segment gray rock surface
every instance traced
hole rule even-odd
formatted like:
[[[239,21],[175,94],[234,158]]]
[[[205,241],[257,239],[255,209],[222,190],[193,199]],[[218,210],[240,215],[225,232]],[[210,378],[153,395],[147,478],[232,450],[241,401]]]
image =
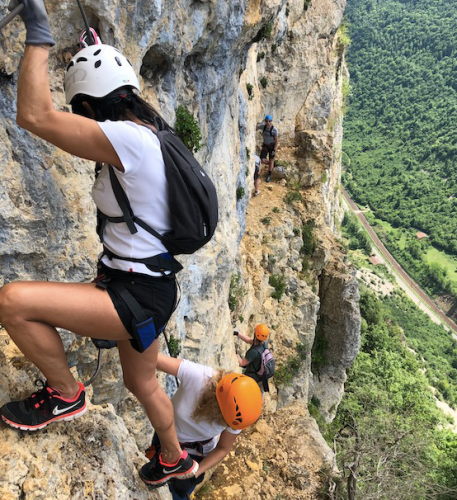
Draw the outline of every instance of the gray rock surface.
[[[279,361],[285,362],[300,342],[310,353],[319,316],[327,318],[340,334],[333,339],[334,355],[326,375],[336,378],[339,389],[357,344],[356,295],[341,305],[341,323],[319,291],[333,271],[329,269],[340,212],[339,197],[342,128],[341,87],[344,74],[344,55],[338,52],[337,35],[346,0],[314,0],[305,12],[302,0],[177,0],[163,1],[85,0],[84,5],[90,21],[105,42],[119,47],[139,72],[143,95],[173,124],[177,105],[185,105],[194,114],[202,131],[203,147],[196,155],[215,183],[219,198],[220,222],[213,241],[194,255],[181,258],[185,269],[180,275],[182,298],[167,331],[181,341],[183,357],[232,370],[237,368],[231,323],[236,319],[248,332],[257,322],[266,321],[272,328],[271,344]],[[15,125],[16,86],[25,33],[20,19],[7,26],[0,41],[0,207],[0,283],[22,280],[90,281],[94,275],[96,258],[101,249],[95,234],[94,206],[90,196],[94,165],[66,154]],[[0,427],[1,440],[0,477],[1,498],[97,498],[168,498],[166,488],[151,494],[139,483],[135,471],[151,435],[151,427],[138,403],[124,389],[116,351],[105,353],[102,371],[94,385],[91,411],[73,425],[63,423],[40,434],[25,435]],[[249,227],[248,216],[252,210],[253,156],[260,143],[255,127],[267,112],[273,114],[282,141],[278,157],[290,160],[287,181],[271,183],[283,199],[288,181],[298,181],[305,201],[281,208],[281,224],[257,229],[259,218]],[[50,82],[55,106],[64,111],[63,70],[76,49],[78,35],[83,27],[76,1],[46,0],[51,25],[57,44],[50,57]],[[0,403],[31,392],[37,373],[5,339],[0,361]],[[298,400],[305,404],[310,397],[311,360],[309,354],[290,386],[274,390],[266,400],[267,413]],[[95,368],[96,352],[89,340],[77,339],[70,332],[62,332],[69,362],[81,380],[87,380]],[[293,232],[311,217],[317,221],[319,246],[312,259],[309,273],[303,269],[300,238]],[[232,274],[240,273],[246,293],[235,316],[227,305]],[[271,273],[283,274],[286,285],[284,297],[277,302],[268,281]],[[291,476],[297,485],[306,479],[306,472],[291,469]],[[70,468],[66,467],[66,450],[74,452]],[[344,359],[338,359],[338,344],[344,346]],[[244,188],[244,195],[237,201],[237,188]],[[252,85],[252,98],[247,93],[247,84]],[[315,382],[312,394],[319,394]]]

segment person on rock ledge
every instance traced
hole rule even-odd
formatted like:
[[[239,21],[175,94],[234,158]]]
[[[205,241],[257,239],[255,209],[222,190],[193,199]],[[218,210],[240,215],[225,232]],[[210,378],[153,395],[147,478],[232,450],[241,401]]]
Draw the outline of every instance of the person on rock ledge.
[[[275,154],[278,146],[279,133],[277,128],[273,125],[272,121],[273,119],[271,115],[266,115],[265,120],[257,125],[257,130],[262,130],[263,142],[260,156],[262,163],[268,165],[268,168],[266,180],[267,183],[271,181],[271,177],[274,167]]]
[[[258,372],[260,371],[262,364],[262,354],[267,347],[266,341],[268,340],[269,334],[269,328],[264,324],[258,324],[255,329],[253,338],[250,337],[235,330],[234,335],[244,342],[252,345],[242,358],[238,353],[237,355],[239,366],[244,369],[243,373],[257,382],[261,390],[268,391],[268,384]]]
[[[141,478],[157,488],[173,478],[187,479],[197,473],[198,465],[181,447],[175,430],[173,408],[170,400],[158,383],[155,373],[158,355],[158,337],[172,314],[176,300],[176,273],[181,267],[167,251],[161,240],[143,229],[135,231],[125,223],[110,180],[112,175],[131,194],[130,203],[134,214],[162,234],[171,230],[167,180],[161,148],[154,124],[159,115],[152,107],[138,96],[139,81],[130,62],[115,48],[101,43],[96,34],[84,33],[81,38],[81,49],[68,64],[65,71],[65,95],[74,113],[57,111],[52,101],[48,72],[49,51],[54,44],[43,0],[21,0],[24,6],[21,16],[26,28],[25,50],[18,77],[17,118],[18,125],[51,144],[77,157],[98,162],[98,176],[92,192],[95,203],[101,212],[99,237],[103,240],[104,251],[98,262],[99,274],[93,283],[22,282],[8,283],[0,289],[0,322],[23,354],[39,368],[46,380],[38,381],[41,388],[24,400],[5,403],[0,411],[3,421],[10,426],[24,431],[35,431],[59,421],[69,421],[82,416],[87,410],[84,385],[75,379],[69,369],[62,341],[56,328],[63,328],[80,336],[117,341],[125,386],[139,399],[160,439],[163,451],[154,466],[141,471]],[[11,0],[9,10],[16,8],[20,2]],[[137,320],[145,315],[146,321]],[[92,45],[85,42],[90,37]]]
[[[195,476],[189,479],[172,481],[168,483],[173,500],[184,500],[189,498],[196,485],[203,481],[205,472],[223,460],[231,450],[235,441],[242,430],[253,424],[260,416],[262,408],[262,397],[260,389],[253,379],[238,373],[225,374],[221,371],[215,371],[211,367],[198,364],[182,359],[173,358],[159,353],[156,368],[179,379],[179,388],[171,399],[174,409],[176,430],[181,446],[195,461],[199,462],[199,468]],[[154,468],[160,454],[160,440],[158,435],[154,434],[151,447],[145,453],[151,461],[142,468],[146,477],[142,478],[147,484],[147,472],[149,468]]]
[[[255,164],[254,175],[254,196],[258,196],[260,193],[259,186],[260,188],[260,182],[261,168],[262,164],[261,162],[261,158],[255,152],[254,159]]]

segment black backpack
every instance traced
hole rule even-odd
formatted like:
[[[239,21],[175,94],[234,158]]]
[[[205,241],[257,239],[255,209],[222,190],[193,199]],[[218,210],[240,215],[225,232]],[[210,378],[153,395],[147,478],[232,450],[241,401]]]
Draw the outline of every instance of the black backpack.
[[[172,255],[185,254],[192,254],[210,241],[215,231],[218,220],[218,204],[216,190],[211,180],[197,161],[181,140],[172,130],[167,127],[162,119],[156,117],[153,123],[157,130],[156,134],[160,142],[168,184],[169,203],[172,230],[162,235],[134,215],[127,197],[114,172],[113,166],[109,166],[110,178],[113,190],[120,207],[123,213],[123,217],[109,217],[99,211],[97,231],[103,243],[103,231],[107,221],[116,223],[125,222],[132,234],[137,232],[136,224],[141,227],[159,239]],[[128,260],[147,263],[147,259],[129,259]]]

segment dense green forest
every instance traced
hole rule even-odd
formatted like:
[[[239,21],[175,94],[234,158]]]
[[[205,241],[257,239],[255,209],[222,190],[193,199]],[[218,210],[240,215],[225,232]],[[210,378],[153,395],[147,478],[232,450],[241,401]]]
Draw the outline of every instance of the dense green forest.
[[[399,322],[394,309],[403,307],[408,298],[397,302],[395,296],[386,303],[366,288],[361,288],[361,311],[363,318],[361,351],[349,373],[344,396],[334,421],[328,425],[320,423],[320,428],[326,430],[326,437],[336,450],[339,469],[343,474],[344,482],[339,478],[335,480],[338,494],[330,498],[374,500],[424,500],[428,499],[453,500],[457,497],[457,435],[446,429],[443,415],[436,406],[420,358],[408,349],[403,337],[411,333],[410,327],[406,332],[400,323],[414,328],[414,314],[423,314],[416,311],[409,317],[415,306],[410,304]],[[315,402],[311,404],[310,411],[316,415]]]
[[[455,407],[457,403],[457,343],[449,332],[434,323],[398,289],[384,296],[375,294],[372,290],[360,284],[360,308],[362,319],[360,352],[349,372],[344,394],[333,423],[327,424],[320,419],[318,411],[319,401],[312,397],[309,410],[317,419],[328,442],[337,453],[337,462],[341,475],[337,478],[329,476],[326,500],[339,500],[455,500],[457,496],[457,434],[447,428],[446,417],[436,406],[435,397],[445,400]],[[372,266],[368,260],[367,235],[355,216],[347,212],[342,225],[343,243],[349,250],[349,260],[358,268],[368,268],[385,282],[394,280],[385,266]]]
[[[457,36],[457,4],[455,0],[348,0],[346,13],[351,41],[347,56],[351,78],[351,92],[345,124],[344,159],[345,167],[344,184],[358,203],[370,206],[376,216],[391,223],[395,227],[412,228],[426,232],[434,246],[457,256]]]
[[[393,295],[384,297],[382,307],[390,322],[394,322],[404,333],[409,347],[420,355],[420,363],[429,384],[437,390],[437,396],[455,408],[457,408],[457,342],[453,337],[451,333],[435,323],[399,290]],[[371,271],[387,281],[396,282],[385,266],[372,266],[365,257],[361,259],[355,256],[369,255],[371,247],[368,235],[354,214],[346,212],[342,224],[344,239],[343,243],[352,251],[356,250],[360,252],[350,252],[350,261],[357,267],[371,268]],[[365,303],[365,296],[361,298],[361,309],[368,322],[375,323],[379,322],[380,308],[372,313]]]

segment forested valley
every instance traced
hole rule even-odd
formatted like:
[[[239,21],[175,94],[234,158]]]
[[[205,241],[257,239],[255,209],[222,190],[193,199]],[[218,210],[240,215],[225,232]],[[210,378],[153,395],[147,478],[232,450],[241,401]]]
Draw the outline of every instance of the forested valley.
[[[437,325],[396,286],[394,277],[384,265],[373,266],[368,259],[371,249],[369,237],[355,216],[346,212],[342,226],[342,243],[347,247],[349,260],[359,270],[360,296],[360,308],[362,319],[360,352],[349,372],[344,395],[333,421],[328,425],[319,414],[319,400],[313,397],[309,405],[310,412],[316,419],[328,442],[337,453],[338,476],[328,475],[328,500],[455,500],[457,496],[457,420],[448,416],[437,407],[440,401],[457,408],[457,341],[441,325]],[[313,370],[318,376],[319,366],[313,358]]]
[[[348,102],[344,124],[343,183],[354,200],[366,211],[365,216],[396,259],[431,296],[449,298],[448,306],[457,304],[457,143],[457,0],[348,0],[345,25],[349,46],[347,54],[351,83],[343,89]],[[437,406],[447,403],[455,410],[457,406],[457,342],[450,332],[436,324],[396,287],[394,279],[385,265],[372,265],[368,259],[373,250],[371,240],[353,215],[346,213],[342,225],[342,241],[354,266],[368,275],[367,281],[361,281],[362,340],[360,353],[348,374],[344,397],[331,424],[318,423],[336,452],[340,476],[333,479],[334,495],[327,498],[377,500],[454,500],[457,496],[457,437],[455,419],[446,416]],[[310,411],[318,418],[319,401],[311,400]],[[417,232],[427,233],[428,237],[418,240]]]
[[[343,159],[345,172],[343,182],[353,198],[360,205],[370,207],[373,217],[390,224],[381,236],[393,254],[431,295],[442,293],[457,297],[457,277],[439,262],[423,259],[429,245],[457,257],[457,36],[457,4],[455,0],[347,0],[346,21],[351,43],[347,54],[350,74],[350,90],[348,111],[345,120],[345,135]],[[419,245],[413,241],[416,230],[428,234],[428,243]]]

